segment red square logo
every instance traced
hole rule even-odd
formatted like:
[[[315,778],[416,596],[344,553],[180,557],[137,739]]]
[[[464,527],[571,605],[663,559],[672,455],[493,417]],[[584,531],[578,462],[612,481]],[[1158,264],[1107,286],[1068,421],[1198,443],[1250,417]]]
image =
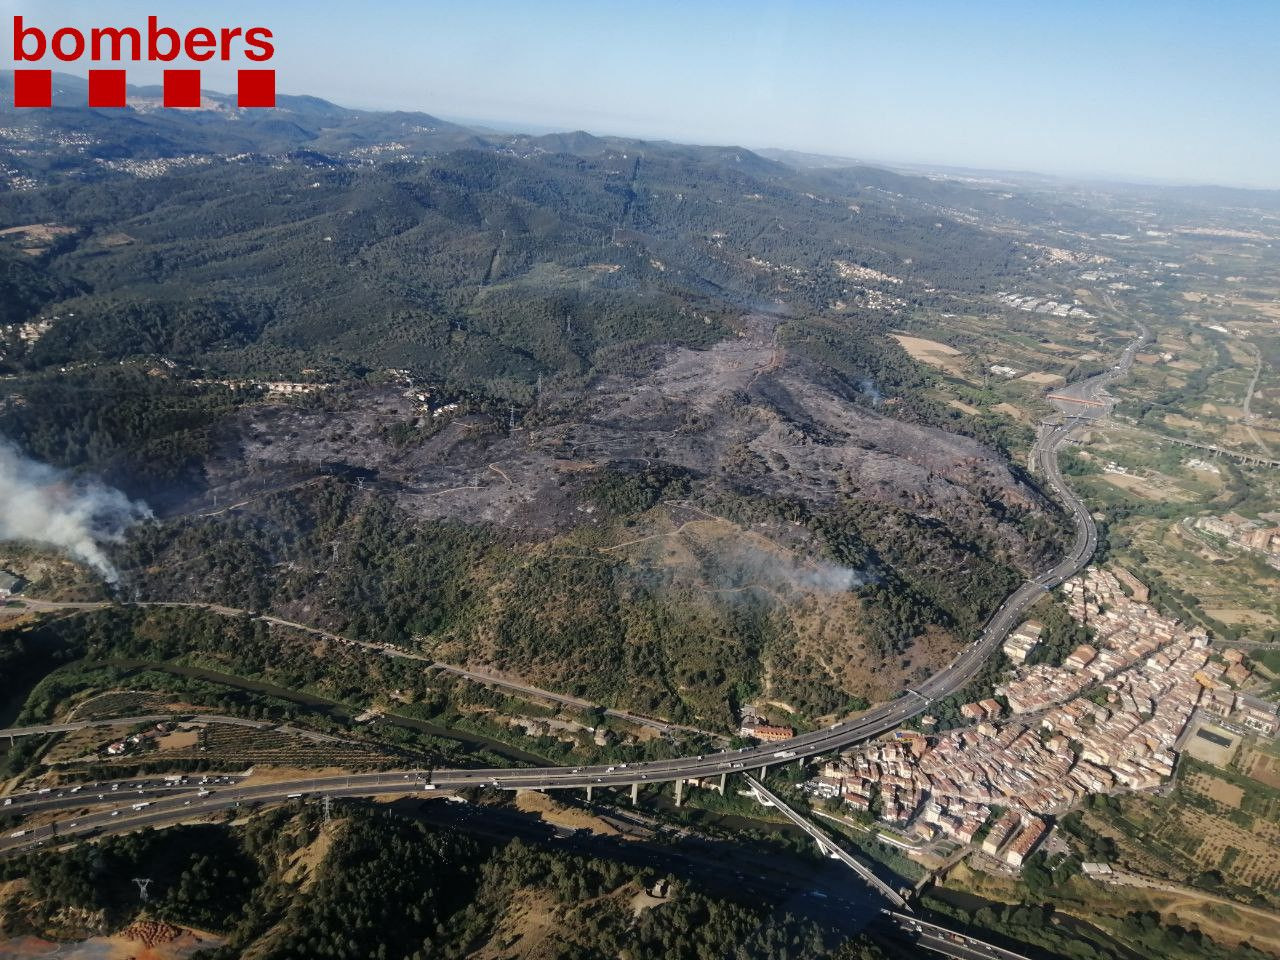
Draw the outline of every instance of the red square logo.
[[[88,72],[89,88],[89,108],[122,108],[126,106],[126,71],[114,69],[93,69]]]
[[[19,108],[52,108],[52,74],[51,70],[19,69],[14,71],[14,105]]]
[[[272,108],[276,107],[275,73],[274,69],[240,69],[238,73],[238,90],[237,105],[241,108]]]
[[[164,71],[163,96],[163,105],[168,108],[199,108],[201,104],[201,71],[197,69],[169,69]]]

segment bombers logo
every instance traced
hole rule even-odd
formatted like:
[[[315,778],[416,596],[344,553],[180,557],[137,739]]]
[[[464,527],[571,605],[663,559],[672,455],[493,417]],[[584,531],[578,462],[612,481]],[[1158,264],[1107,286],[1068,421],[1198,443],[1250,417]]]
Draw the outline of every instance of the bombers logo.
[[[271,31],[264,27],[194,28],[184,32],[159,24],[157,16],[149,16],[146,27],[96,27],[86,31],[66,26],[52,31],[26,23],[22,16],[13,16],[14,106],[45,109],[52,106],[52,70],[21,66],[51,58],[64,63],[171,63],[183,57],[198,63],[218,59],[227,63],[241,58],[255,64],[269,63],[275,52]],[[98,108],[121,108],[126,106],[126,69],[91,67],[88,71],[88,106]],[[275,69],[252,67],[238,70],[237,105],[242,108],[275,107]],[[197,108],[201,106],[201,69],[164,69],[163,106]]]

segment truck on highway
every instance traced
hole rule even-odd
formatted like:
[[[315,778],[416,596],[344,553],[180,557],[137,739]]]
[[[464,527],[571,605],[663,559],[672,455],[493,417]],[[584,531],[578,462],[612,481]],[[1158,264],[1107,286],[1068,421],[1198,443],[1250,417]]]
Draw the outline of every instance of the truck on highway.
[[[139,811],[151,805],[151,801],[142,801],[132,805],[132,809],[135,811]]]
[[[27,832],[27,830],[18,830],[11,833],[10,836],[12,838],[18,838],[24,836]]]

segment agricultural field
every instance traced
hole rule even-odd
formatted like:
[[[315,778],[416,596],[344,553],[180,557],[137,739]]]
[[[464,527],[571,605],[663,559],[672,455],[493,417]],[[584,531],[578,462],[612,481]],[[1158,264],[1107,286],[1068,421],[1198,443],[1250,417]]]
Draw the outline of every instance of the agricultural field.
[[[1118,318],[1108,314],[1087,289],[1076,289],[1073,295],[1096,316],[1066,318],[1015,309],[994,297],[974,302],[971,311],[963,314],[922,314],[915,316],[909,330],[893,334],[896,340],[911,357],[937,373],[932,388],[933,398],[968,415],[1001,425],[1012,452],[1020,456],[1029,446],[1032,432],[1024,430],[1052,412],[1044,397],[1056,387],[1099,371],[1127,337]]]
[[[1185,291],[1161,304],[1162,312],[1152,327],[1155,338],[1134,367],[1131,377],[1117,391],[1122,401],[1118,412],[1155,434],[1173,436],[1246,454],[1275,458],[1280,450],[1280,409],[1274,402],[1280,391],[1280,343],[1274,322],[1242,310],[1241,302]]]
[[[1105,942],[1128,949],[1119,956],[1133,956],[1135,949],[1145,945],[1123,921],[1136,911],[1157,913],[1164,923],[1199,929],[1214,942],[1229,948],[1246,942],[1262,950],[1280,951],[1280,935],[1277,931],[1274,914],[1270,909],[1237,903],[1217,894],[1184,888],[1141,887],[1103,883],[1076,873],[1053,887],[1053,901],[1056,913],[1085,924],[1095,936],[1101,934]],[[1018,904],[1026,895],[1021,885],[1008,876],[978,872],[962,862],[950,871],[943,886],[950,889],[978,895],[994,903]]]
[[[1250,828],[1243,827],[1232,818],[1201,810],[1183,808],[1157,828],[1150,836],[1157,841],[1176,849],[1203,871],[1215,871],[1231,878],[1232,882],[1274,893],[1280,883],[1280,828],[1263,820],[1249,818]],[[1211,798],[1213,808],[1226,811],[1239,810],[1238,806]]]
[[[1243,901],[1273,907],[1280,905],[1280,789],[1245,771],[1257,771],[1267,778],[1274,778],[1274,746],[1250,740],[1241,747],[1227,767],[1218,767],[1183,756],[1179,781],[1169,795],[1137,794],[1114,798],[1085,812],[1082,821],[1086,828],[1110,839],[1116,846],[1115,867],[1160,881],[1217,892]]]
[[[1241,761],[1241,767],[1248,777],[1261,783],[1274,790],[1280,790],[1280,755],[1274,752],[1265,751],[1254,748],[1249,751],[1247,757]]]
[[[119,690],[106,691],[80,703],[68,713],[68,720],[103,719],[178,710],[188,706],[172,695],[163,692]]]
[[[1244,637],[1255,636],[1259,630],[1273,630],[1280,626],[1280,572],[1241,551],[1218,551],[1204,544],[1186,519],[1133,518],[1126,526],[1127,544],[1116,551],[1121,562],[1160,571],[1160,580],[1177,592],[1194,598],[1207,626],[1228,639],[1237,629]]]
[[[1064,464],[1080,492],[1105,513],[1113,556],[1154,587],[1163,601],[1176,601],[1172,613],[1195,620],[1224,640],[1265,640],[1280,627],[1280,571],[1266,564],[1264,557],[1196,529],[1197,520],[1233,515],[1263,525],[1275,524],[1280,503],[1280,470],[1241,458],[1276,457],[1280,446],[1280,423],[1249,402],[1275,373],[1280,352],[1273,352],[1260,326],[1234,321],[1230,323],[1204,306],[1218,301],[1201,292],[1189,299],[1177,293],[1154,304],[1162,312],[1146,319],[1156,339],[1138,359],[1129,378],[1113,389],[1120,402],[1113,417],[1083,436]],[[1172,443],[1172,437],[1239,453],[1234,457]]]
[[[166,762],[203,759],[221,765],[237,765],[252,766],[270,764],[291,767],[330,767],[357,768],[392,762],[393,758],[356,744],[320,743],[298,736],[278,731],[264,731],[209,723],[199,729],[193,743],[168,745],[159,742],[157,749]]]

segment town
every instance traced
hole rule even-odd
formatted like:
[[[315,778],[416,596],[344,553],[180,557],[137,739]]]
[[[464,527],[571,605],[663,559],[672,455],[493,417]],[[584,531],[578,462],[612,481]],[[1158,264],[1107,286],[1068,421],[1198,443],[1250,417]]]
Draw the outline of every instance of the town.
[[[996,696],[961,706],[960,714],[974,725],[935,733],[936,717],[922,716],[920,732],[899,730],[892,737],[844,754],[824,764],[805,789],[818,799],[839,799],[843,807],[877,819],[891,837],[896,830],[915,843],[947,840],[969,846],[985,828],[980,850],[1016,870],[1050,833],[1052,821],[1079,806],[1089,795],[1156,789],[1170,780],[1185,740],[1197,732],[1197,711],[1234,722],[1263,737],[1274,738],[1280,725],[1274,706],[1238,690],[1251,679],[1244,655],[1236,650],[1215,651],[1207,635],[1160,614],[1146,600],[1146,588],[1124,570],[1113,572],[1092,567],[1063,586],[1070,618],[1091,630],[1092,642],[1078,646],[1057,666],[1025,663],[1039,642],[1042,626],[1029,620],[1007,637],[1003,651],[1015,668],[1012,677],[995,687]]]

